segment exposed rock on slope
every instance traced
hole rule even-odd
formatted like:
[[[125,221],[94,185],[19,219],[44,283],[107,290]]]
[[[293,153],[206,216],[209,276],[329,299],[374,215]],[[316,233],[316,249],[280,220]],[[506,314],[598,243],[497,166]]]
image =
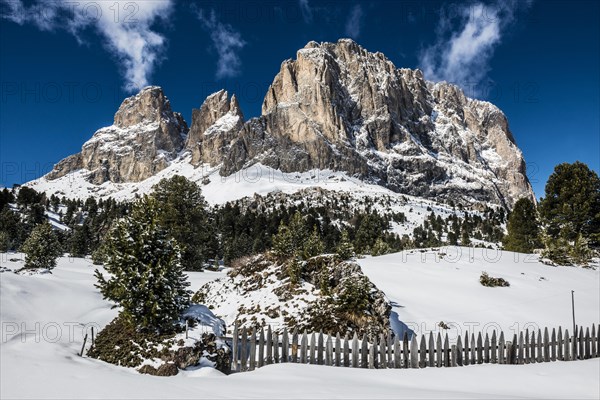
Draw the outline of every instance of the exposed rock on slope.
[[[191,162],[195,167],[204,163],[220,167],[220,174],[226,176],[257,163],[287,172],[302,172],[314,169],[343,171],[369,182],[385,186],[397,192],[426,198],[449,199],[465,205],[480,202],[490,203],[509,208],[521,197],[535,198],[527,177],[522,153],[516,145],[504,114],[491,103],[468,98],[458,87],[450,84],[427,82],[419,70],[399,69],[382,54],[369,52],[351,40],[343,39],[335,43],[309,43],[297,53],[296,60],[285,60],[264,99],[261,116],[245,122],[236,98],[223,90],[208,97],[200,109],[193,111],[192,125],[184,147],[192,154]],[[99,130],[79,154],[62,161],[47,178],[52,179],[82,168],[92,171],[90,178],[97,184],[108,180],[117,182],[141,180],[162,169],[184,144],[179,133],[185,133],[185,125],[178,114],[172,112],[159,88],[146,88],[138,95],[125,101],[115,118],[115,125]],[[135,111],[142,102],[144,112],[126,112],[131,108]]]
[[[181,115],[172,111],[169,101],[160,87],[147,87],[137,94],[124,100],[114,117],[113,125],[98,130],[89,141],[84,144],[81,152],[65,159],[55,166],[54,170],[48,175],[48,179],[56,179],[76,170],[84,169],[89,171],[88,179],[95,184],[101,184],[107,181],[118,182],[139,182],[155,174],[168,166],[170,161],[176,158],[183,147],[188,128]]]
[[[206,284],[194,295],[194,301],[208,305],[216,315],[225,321],[228,329],[232,329],[234,321],[239,321],[241,327],[251,328],[269,325],[277,332],[281,333],[286,326],[290,330],[297,328],[301,331],[316,332],[321,331],[334,335],[338,332],[342,336],[356,332],[360,336],[387,333],[390,329],[389,315],[391,308],[383,292],[377,289],[362,272],[357,262],[349,261],[342,262],[333,255],[317,256],[301,263],[300,282],[295,285],[291,284],[288,275],[289,262],[279,262],[267,255],[259,255],[239,261],[239,265],[228,273],[228,276]]]

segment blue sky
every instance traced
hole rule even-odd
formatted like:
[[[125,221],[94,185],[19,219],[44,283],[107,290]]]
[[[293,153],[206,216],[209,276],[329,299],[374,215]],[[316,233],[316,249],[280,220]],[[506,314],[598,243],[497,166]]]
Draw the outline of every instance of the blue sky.
[[[192,108],[198,108],[207,95],[224,87],[237,95],[246,118],[259,115],[264,93],[284,60],[290,58],[309,41],[331,41],[350,36],[369,51],[381,51],[399,67],[422,68],[428,79],[452,81],[462,86],[468,94],[489,100],[504,110],[519,147],[523,150],[536,196],[542,196],[545,182],[557,163],[580,160],[600,171],[600,33],[600,5],[594,1],[543,1],[446,3],[433,1],[323,1],[311,0],[226,2],[220,1],[189,2],[161,0],[139,1],[51,2],[0,0],[0,185],[8,186],[36,178],[65,156],[76,153],[97,128],[109,125],[122,99],[146,84],[162,85],[175,110],[182,113],[189,125]]]

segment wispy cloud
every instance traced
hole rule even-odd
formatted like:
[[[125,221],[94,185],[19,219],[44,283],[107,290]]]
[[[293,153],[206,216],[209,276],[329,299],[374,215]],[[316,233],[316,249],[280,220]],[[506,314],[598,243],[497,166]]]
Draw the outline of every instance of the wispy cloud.
[[[345,31],[346,35],[352,38],[356,39],[360,34],[362,21],[364,14],[361,4],[355,4],[350,13],[346,22]]]
[[[198,18],[201,22],[204,29],[210,32],[210,36],[218,55],[216,77],[218,79],[237,76],[240,72],[241,66],[241,61],[238,52],[247,44],[242,38],[240,33],[234,30],[232,26],[219,21],[214,10],[208,13],[201,9],[197,9],[197,14]]]
[[[313,14],[308,0],[299,0],[299,6],[302,14],[303,20],[304,18],[305,23],[311,23],[313,18]]]
[[[435,81],[444,80],[472,90],[484,82],[490,69],[490,61],[507,28],[514,22],[516,12],[522,7],[527,7],[530,3],[507,2],[505,5],[476,3],[452,10],[457,18],[451,19],[446,13],[442,12],[438,27],[438,35],[436,43],[422,50],[419,56],[419,65],[427,79]],[[458,25],[454,19],[458,19]]]
[[[85,42],[83,36],[87,30],[91,28],[100,35],[103,45],[118,61],[123,71],[125,82],[125,88],[129,91],[134,91],[148,85],[152,72],[162,59],[166,45],[166,37],[154,29],[156,22],[166,22],[173,11],[173,0],[158,0],[138,2],[122,1],[80,3],[66,0],[60,0],[48,2],[38,1],[26,6],[21,0],[0,0],[3,6],[1,17],[21,25],[31,24],[44,31],[65,30],[73,35],[80,44]]]

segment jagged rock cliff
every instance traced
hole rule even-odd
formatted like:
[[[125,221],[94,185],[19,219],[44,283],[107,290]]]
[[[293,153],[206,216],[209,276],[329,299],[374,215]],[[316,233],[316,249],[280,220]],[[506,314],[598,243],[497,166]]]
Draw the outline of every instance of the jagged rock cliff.
[[[343,39],[335,43],[309,43],[297,53],[296,59],[284,61],[264,99],[261,116],[245,121],[236,98],[223,90],[209,96],[198,110],[193,110],[191,127],[184,145],[185,124],[179,114],[171,112],[168,102],[158,88],[148,88],[123,103],[112,127],[102,129],[85,145],[81,153],[63,160],[47,178],[52,179],[81,168],[92,171],[90,177],[94,183],[142,180],[162,169],[182,148],[191,154],[191,162],[195,167],[205,163],[220,167],[220,174],[226,176],[257,163],[287,172],[304,172],[313,169],[345,171],[366,181],[384,186],[401,193],[462,203],[486,202],[509,208],[521,197],[535,198],[525,172],[525,163],[502,112],[491,103],[468,98],[458,87],[444,82],[436,83],[426,81],[419,70],[399,69],[382,54],[369,52],[351,40]],[[127,112],[139,103],[157,108],[156,112]]]
[[[170,161],[177,157],[183,147],[188,128],[181,114],[172,111],[169,101],[160,87],[147,87],[137,94],[124,100],[115,115],[113,125],[100,129],[94,133],[93,137],[83,145],[82,151],[61,161],[47,177],[54,180],[74,171],[84,169],[89,171],[88,180],[96,184],[101,184],[107,181],[118,182],[138,182],[148,178],[167,167]]]

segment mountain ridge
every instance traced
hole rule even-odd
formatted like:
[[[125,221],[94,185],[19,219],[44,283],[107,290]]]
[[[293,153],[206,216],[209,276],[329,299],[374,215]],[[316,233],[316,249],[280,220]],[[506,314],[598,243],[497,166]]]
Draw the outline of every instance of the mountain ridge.
[[[371,53],[350,39],[342,39],[335,43],[310,42],[298,51],[296,59],[285,60],[265,95],[261,116],[245,120],[236,97],[223,89],[208,96],[199,109],[193,110],[190,128],[179,114],[171,110],[169,101],[159,87],[152,86],[125,100],[117,112],[112,126],[98,130],[82,148],[82,152],[64,159],[44,178],[49,182],[79,171],[85,171],[85,179],[92,184],[139,182],[157,174],[174,162],[188,162],[196,168],[207,165],[219,169],[220,176],[228,176],[258,164],[288,173],[322,170],[341,171],[369,183],[381,185],[396,192],[426,198],[465,203],[483,202],[509,208],[521,197],[535,198],[526,174],[524,160],[502,111],[489,102],[468,98],[458,86],[443,82],[433,83],[425,80],[421,71],[398,68],[381,53]]]

